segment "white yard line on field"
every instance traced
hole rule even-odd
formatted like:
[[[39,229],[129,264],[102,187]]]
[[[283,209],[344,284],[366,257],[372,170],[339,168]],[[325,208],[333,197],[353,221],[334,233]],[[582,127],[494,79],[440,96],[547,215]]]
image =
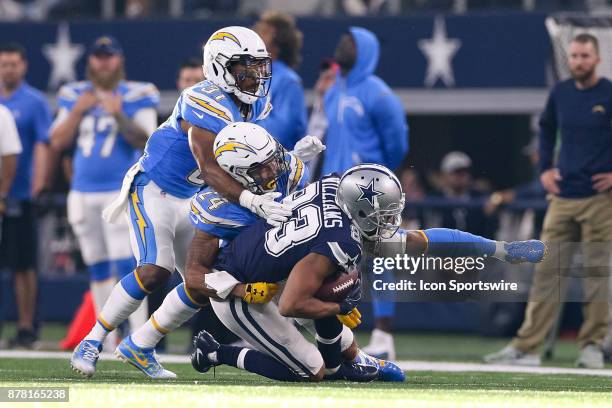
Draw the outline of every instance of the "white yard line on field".
[[[608,369],[588,369],[557,367],[533,367],[502,365],[494,365],[474,363],[444,362],[436,362],[403,360],[398,362],[399,367],[406,371],[464,372],[503,372],[537,374],[563,374],[586,375],[601,376],[612,377],[612,370]],[[67,361],[70,360],[71,352],[43,351],[7,350],[0,350],[0,359],[5,358],[44,359],[63,359]],[[185,355],[169,354],[159,354],[160,361],[164,363],[189,363],[189,356]],[[115,356],[111,353],[101,353],[100,360],[117,360]]]

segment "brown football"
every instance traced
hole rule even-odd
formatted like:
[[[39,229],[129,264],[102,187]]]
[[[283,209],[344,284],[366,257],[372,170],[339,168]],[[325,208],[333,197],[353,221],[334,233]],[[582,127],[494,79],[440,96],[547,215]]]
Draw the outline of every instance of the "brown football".
[[[358,270],[354,269],[348,273],[342,272],[332,275],[325,279],[321,286],[313,296],[321,300],[332,302],[342,302],[355,284],[359,277]]]

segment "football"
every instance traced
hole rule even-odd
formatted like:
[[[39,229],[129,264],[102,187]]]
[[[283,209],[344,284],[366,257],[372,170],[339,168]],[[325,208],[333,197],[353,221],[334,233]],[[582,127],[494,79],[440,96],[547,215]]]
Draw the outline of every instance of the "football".
[[[340,302],[345,299],[345,298],[359,278],[359,274],[357,269],[353,269],[349,273],[341,272],[332,275],[325,279],[321,286],[317,291],[314,296],[320,300],[332,302]]]

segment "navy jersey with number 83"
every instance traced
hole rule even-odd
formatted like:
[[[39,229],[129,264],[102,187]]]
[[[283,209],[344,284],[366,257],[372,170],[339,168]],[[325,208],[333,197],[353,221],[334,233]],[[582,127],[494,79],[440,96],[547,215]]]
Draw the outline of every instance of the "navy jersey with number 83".
[[[357,265],[361,256],[361,248],[359,235],[344,212],[340,210],[335,201],[339,180],[338,175],[330,175],[287,197],[284,201],[293,204],[293,213],[290,219],[278,227],[271,226],[261,219],[242,232],[226,247],[222,249],[215,262],[214,269],[227,272],[243,283],[254,282],[278,282],[286,279],[297,262],[312,252],[326,256],[341,270],[347,270]]]

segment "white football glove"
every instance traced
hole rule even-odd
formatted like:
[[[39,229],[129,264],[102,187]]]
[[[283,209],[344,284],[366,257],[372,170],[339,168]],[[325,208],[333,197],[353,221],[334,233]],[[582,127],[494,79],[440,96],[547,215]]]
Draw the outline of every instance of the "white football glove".
[[[308,162],[313,159],[324,150],[326,149],[326,146],[322,143],[320,139],[314,136],[308,135],[296,142],[294,149],[292,153],[304,162]]]
[[[240,205],[248,209],[259,216],[266,219],[268,223],[274,226],[277,226],[288,219],[292,213],[292,209],[291,205],[273,201],[277,198],[281,196],[281,192],[271,192],[260,195],[254,194],[248,190],[244,190],[239,197],[239,201]]]

